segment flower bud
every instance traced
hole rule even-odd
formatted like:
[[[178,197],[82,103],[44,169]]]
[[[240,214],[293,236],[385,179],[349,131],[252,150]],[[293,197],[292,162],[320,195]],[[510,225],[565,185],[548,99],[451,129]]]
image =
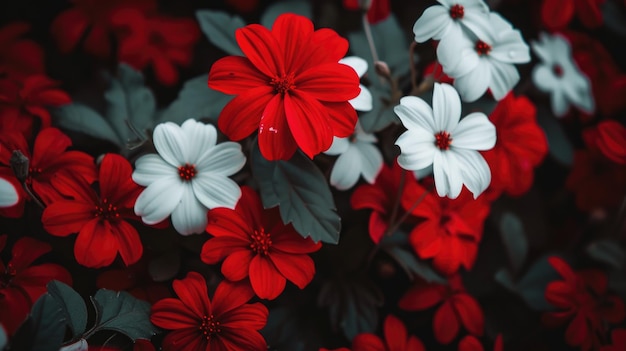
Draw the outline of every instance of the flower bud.
[[[10,165],[13,172],[18,180],[23,183],[28,178],[29,172],[29,159],[19,150],[14,150],[10,159]]]
[[[386,79],[387,80],[391,80],[391,72],[389,67],[386,62],[382,61],[375,61],[374,64],[375,70],[378,75]]]

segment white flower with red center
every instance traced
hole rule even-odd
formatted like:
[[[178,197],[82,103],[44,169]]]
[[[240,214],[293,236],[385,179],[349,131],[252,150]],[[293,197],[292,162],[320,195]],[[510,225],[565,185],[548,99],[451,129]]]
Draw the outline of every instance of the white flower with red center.
[[[447,84],[435,83],[432,108],[422,99],[412,96],[403,97],[394,110],[407,130],[395,141],[402,151],[397,163],[405,169],[412,171],[421,170],[432,165],[437,193],[441,196],[447,196],[454,199],[459,195],[464,184],[477,198],[491,183],[491,173],[487,163],[478,151],[488,150],[494,147],[496,140],[496,130],[485,114],[478,112],[470,114],[461,119],[461,102],[458,94],[453,87]]]
[[[330,180],[330,184],[341,190],[346,190],[352,188],[357,182],[361,174],[368,183],[373,184],[378,174],[382,170],[383,164],[383,158],[381,153],[375,145],[377,138],[372,134],[364,132],[360,124],[361,123],[357,123],[354,134],[348,138],[339,138],[335,137],[332,146],[324,153],[330,155],[339,155],[332,169]]]
[[[16,205],[19,201],[19,196],[17,191],[12,183],[0,177],[0,208],[10,207]]]
[[[349,102],[355,110],[360,111],[368,111],[372,110],[373,106],[373,99],[370,91],[364,86],[361,83],[359,86],[361,90],[359,94],[356,98],[349,100]],[[339,63],[349,66],[353,68],[361,79],[367,71],[368,67],[367,61],[359,57],[355,56],[347,56],[340,60],[339,59]]]
[[[572,105],[587,113],[594,113],[594,101],[589,80],[580,70],[573,60],[571,47],[568,41],[559,35],[552,35],[545,33],[541,33],[539,42],[530,43],[536,55],[540,58],[541,62],[534,67],[532,75],[533,82],[541,91],[550,93],[552,111],[558,117],[564,116]]]
[[[207,225],[207,213],[209,209],[220,207],[234,209],[241,195],[240,186],[228,177],[239,171],[246,161],[239,144],[234,142],[224,142],[217,145],[217,133],[215,127],[190,119],[179,126],[170,122],[160,124],[154,129],[153,140],[158,154],[151,154],[143,156],[136,161],[136,168],[131,177],[136,183],[147,187],[136,200],[135,212],[147,224],[157,224],[171,215],[172,223],[177,232],[183,235],[203,232]]]
[[[489,22],[492,27],[487,30],[477,30],[475,39],[463,35],[451,36],[441,41],[437,49],[437,56],[446,74],[454,79],[454,85],[464,101],[471,102],[475,101],[479,98],[489,89],[496,100],[502,100],[521,78],[514,64],[528,63],[530,59],[529,47],[524,41],[519,31],[498,14],[492,12],[489,16]]]
[[[483,0],[437,0],[442,5],[437,5],[427,8],[419,19],[415,23],[413,29],[415,36],[415,41],[422,43],[430,39],[439,40],[444,40],[444,38],[464,35],[465,31],[473,32],[482,28],[489,28],[488,18],[489,10]]]

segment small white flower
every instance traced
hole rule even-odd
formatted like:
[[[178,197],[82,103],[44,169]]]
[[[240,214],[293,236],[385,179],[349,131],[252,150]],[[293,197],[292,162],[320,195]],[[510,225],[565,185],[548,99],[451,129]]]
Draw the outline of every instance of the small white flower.
[[[361,91],[357,97],[349,101],[353,108],[358,111],[363,111],[363,112],[372,110],[373,106],[373,99],[370,91],[364,86],[360,84]],[[339,63],[347,65],[353,68],[361,79],[368,69],[368,65],[366,61],[360,57],[354,56],[349,56],[340,60]]]
[[[11,207],[19,202],[19,196],[13,184],[6,180],[0,177],[0,208]]]
[[[439,40],[451,36],[458,36],[463,35],[464,31],[468,30],[472,32],[481,28],[489,27],[488,16],[489,11],[487,6],[483,0],[437,0],[442,5],[435,5],[427,8],[419,19],[415,23],[413,29],[415,36],[415,41],[422,43],[430,39]]]
[[[330,155],[340,155],[337,159],[332,170],[330,180],[330,184],[341,190],[346,190],[352,188],[357,182],[361,174],[368,183],[373,184],[383,165],[382,153],[372,144],[378,141],[373,134],[365,133],[359,123],[357,123],[354,134],[348,138],[339,138],[335,137],[332,146],[324,153]]]
[[[544,33],[540,33],[540,41],[531,43],[533,50],[542,62],[534,67],[532,77],[534,84],[542,91],[550,93],[552,110],[555,115],[560,117],[566,114],[569,109],[570,105],[572,105],[587,113],[593,113],[594,109],[594,102],[591,89],[591,85],[587,77],[582,73],[573,60],[570,45],[566,39],[558,35],[551,35]]]
[[[491,27],[488,31],[477,31],[476,39],[465,36],[454,36],[441,41],[437,50],[437,55],[445,73],[455,79],[454,84],[464,101],[471,102],[475,101],[479,98],[489,89],[496,100],[502,100],[521,78],[514,64],[526,63],[530,61],[529,47],[524,41],[519,31],[514,29],[509,22],[496,13],[491,12],[489,16]]]
[[[171,215],[172,223],[177,232],[183,235],[203,232],[207,224],[207,210],[217,207],[225,207],[234,209],[241,195],[241,191],[238,185],[228,177],[241,169],[246,161],[238,143],[226,142],[216,145],[217,135],[215,127],[190,119],[179,126],[171,122],[160,124],[154,129],[153,140],[158,154],[151,154],[143,156],[136,161],[136,168],[131,177],[136,183],[147,187],[136,200],[135,212],[147,224],[157,224]]]
[[[451,85],[435,83],[432,108],[423,100],[413,96],[403,97],[394,110],[408,130],[400,136],[396,142],[402,151],[397,163],[406,170],[414,171],[423,169],[432,165],[437,193],[441,196],[447,196],[454,199],[460,194],[463,184],[477,197],[488,187],[491,181],[491,173],[487,163],[477,150],[490,150],[496,143],[496,130],[485,114],[478,112],[469,114],[461,120],[461,102],[458,94]]]

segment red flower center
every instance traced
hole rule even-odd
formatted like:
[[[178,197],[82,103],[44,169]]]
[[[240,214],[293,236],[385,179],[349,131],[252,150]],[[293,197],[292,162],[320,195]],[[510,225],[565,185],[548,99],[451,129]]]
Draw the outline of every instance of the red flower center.
[[[481,40],[480,40],[476,42],[475,46],[475,50],[480,56],[489,54],[492,48],[490,45]]]
[[[251,241],[250,246],[251,250],[258,254],[264,255],[268,255],[272,242],[270,234],[265,232],[263,228],[259,230],[255,230],[253,234],[251,234]]]
[[[94,217],[100,218],[106,220],[114,219],[119,218],[120,214],[118,212],[118,207],[110,203],[106,198],[102,200],[100,204],[95,206]]]
[[[452,6],[449,11],[450,15],[451,18],[456,19],[462,19],[464,16],[464,8],[462,5],[456,4]]]
[[[189,181],[196,176],[197,172],[194,164],[186,164],[183,166],[178,167],[178,170],[180,178],[184,181]]]
[[[442,131],[436,134],[435,135],[435,145],[441,150],[449,150],[453,139],[451,137],[450,133],[449,133],[445,131]]]
[[[552,71],[556,77],[562,77],[564,73],[562,66],[558,64],[554,64],[552,67]]]
[[[5,272],[3,272],[0,276],[0,288],[5,288],[9,286],[11,282],[12,279],[16,276],[17,272],[12,263],[9,263],[6,267]],[[0,294],[0,297],[2,297],[2,294]]]
[[[210,340],[211,336],[221,333],[220,322],[216,321],[214,315],[211,314],[210,316],[203,315],[201,324],[198,329],[202,332],[206,340]]]
[[[273,78],[269,83],[274,89],[275,93],[283,95],[291,90],[295,89],[294,78],[294,74],[289,74],[281,77],[277,77]]]

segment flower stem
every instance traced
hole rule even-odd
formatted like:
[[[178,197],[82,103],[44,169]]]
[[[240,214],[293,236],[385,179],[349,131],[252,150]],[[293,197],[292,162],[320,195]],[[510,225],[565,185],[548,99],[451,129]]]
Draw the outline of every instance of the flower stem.
[[[367,13],[364,13],[362,17],[362,22],[366,38],[368,42],[373,61],[373,64],[379,61],[379,60],[374,40],[372,34],[370,25],[367,18]]]
[[[417,83],[417,71],[415,67],[414,60],[414,51],[417,46],[417,43],[413,40],[409,47],[409,59],[410,77],[411,81],[412,91],[417,91],[418,88]]]

